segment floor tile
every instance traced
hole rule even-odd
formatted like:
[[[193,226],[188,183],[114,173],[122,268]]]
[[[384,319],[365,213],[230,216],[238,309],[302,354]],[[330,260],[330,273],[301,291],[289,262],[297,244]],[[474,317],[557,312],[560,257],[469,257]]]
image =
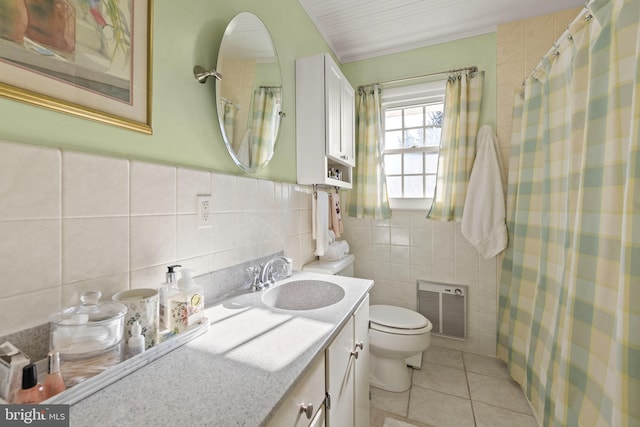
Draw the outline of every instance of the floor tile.
[[[422,365],[422,370],[414,370],[413,375],[413,385],[469,399],[468,389],[466,375],[464,370],[457,369],[445,366],[433,364]]]
[[[473,372],[484,375],[506,379],[510,379],[507,369],[506,363],[495,357],[486,356],[472,353],[463,353],[464,366],[467,371]]]
[[[433,425],[439,427],[475,427],[470,400],[418,387],[412,387],[408,418]]]
[[[528,415],[508,410],[485,404],[480,402],[474,401],[472,404],[473,406],[477,427],[511,427],[515,426],[522,427],[539,427],[533,415]]]
[[[370,427],[436,427],[431,425],[408,419],[376,408],[372,408],[370,419]]]
[[[422,369],[412,371],[412,389],[403,393],[392,393],[372,387],[371,416],[371,427],[537,427],[537,422],[533,416],[528,403],[518,384],[509,378],[505,364],[499,359],[436,346],[432,346],[425,352]]]
[[[423,359],[423,365],[433,363],[450,367],[460,369],[464,369],[462,352],[458,350],[448,349],[443,347],[431,346],[424,352]]]
[[[527,414],[532,414],[527,401],[522,392],[518,384],[511,380],[492,377],[471,372],[467,372],[467,376],[472,400]]]
[[[371,401],[371,406],[378,409],[405,417],[407,416],[408,406],[409,402],[410,390],[400,393],[390,392],[373,387],[371,387],[372,400]]]

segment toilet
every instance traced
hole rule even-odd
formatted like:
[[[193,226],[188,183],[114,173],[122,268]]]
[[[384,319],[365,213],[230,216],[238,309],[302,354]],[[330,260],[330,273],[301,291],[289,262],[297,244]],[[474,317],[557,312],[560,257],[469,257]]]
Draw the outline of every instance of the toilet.
[[[393,392],[402,392],[408,390],[411,385],[411,369],[408,365],[414,366],[421,363],[421,354],[429,347],[432,324],[428,319],[419,313],[405,308],[387,305],[371,305],[369,320],[370,358],[370,384],[374,387]],[[355,258],[352,254],[338,261],[315,261],[302,267],[303,271],[352,277],[354,272],[353,265]]]
[[[411,369],[408,365],[408,359],[421,355],[430,345],[431,322],[420,313],[401,307],[386,305],[370,305],[369,335],[370,343],[370,385],[390,392],[402,392],[408,390],[411,385]]]

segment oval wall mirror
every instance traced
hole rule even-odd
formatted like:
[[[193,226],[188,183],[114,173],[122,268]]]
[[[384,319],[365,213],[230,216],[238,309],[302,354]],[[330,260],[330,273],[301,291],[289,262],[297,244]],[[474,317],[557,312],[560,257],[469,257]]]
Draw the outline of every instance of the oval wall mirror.
[[[222,75],[222,80],[216,80],[216,99],[219,123],[226,146],[235,163],[246,172],[254,173],[266,166],[274,154],[282,116],[282,79],[278,58],[269,32],[260,19],[252,13],[244,12],[235,16],[227,26],[221,44],[217,60],[216,71]]]

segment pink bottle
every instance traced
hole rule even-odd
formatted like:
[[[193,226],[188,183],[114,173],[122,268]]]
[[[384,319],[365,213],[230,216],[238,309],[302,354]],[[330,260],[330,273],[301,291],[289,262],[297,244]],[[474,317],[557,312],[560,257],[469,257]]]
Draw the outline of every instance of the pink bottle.
[[[37,382],[37,372],[35,364],[29,364],[23,368],[22,387],[16,394],[15,403],[20,404],[37,404],[46,399],[46,393],[43,385]]]
[[[45,378],[44,385],[46,394],[46,398],[52,397],[65,390],[65,385],[62,376],[60,372],[60,360],[58,352],[48,353],[48,373]]]

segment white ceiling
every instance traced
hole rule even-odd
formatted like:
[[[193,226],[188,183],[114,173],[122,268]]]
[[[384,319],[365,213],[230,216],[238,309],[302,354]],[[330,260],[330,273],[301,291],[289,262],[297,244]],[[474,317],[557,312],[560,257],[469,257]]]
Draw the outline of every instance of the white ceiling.
[[[541,15],[584,5],[584,0],[299,0],[341,63],[350,62],[478,35],[494,32],[499,24]]]

